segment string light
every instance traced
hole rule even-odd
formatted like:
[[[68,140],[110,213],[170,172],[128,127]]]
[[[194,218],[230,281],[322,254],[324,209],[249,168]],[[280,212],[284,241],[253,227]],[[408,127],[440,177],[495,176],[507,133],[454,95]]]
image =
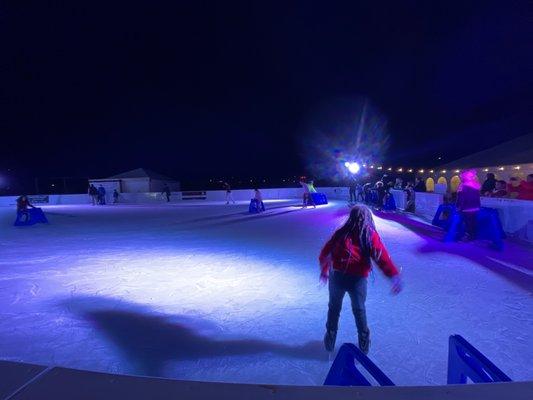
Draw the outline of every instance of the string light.
[[[444,170],[440,171],[444,174],[446,173],[446,170]]]
[[[485,172],[488,172],[489,170],[490,169],[486,168],[482,170]]]
[[[501,171],[502,171],[506,168],[502,167],[497,168]]]
[[[392,167],[390,167],[389,166],[388,171],[392,171]]]
[[[398,172],[403,172],[403,169],[402,168],[398,168]]]
[[[420,173],[424,173],[424,169],[420,169],[419,172]]]
[[[408,169],[408,172],[411,173],[413,172],[413,169]]]
[[[515,170],[519,170],[520,168],[520,166],[515,166],[514,168]]]
[[[454,173],[458,173],[461,171],[458,169],[454,171],[456,172]]]
[[[432,170],[428,171],[432,174],[434,173],[434,170]]]
[[[383,167],[378,167],[378,169],[383,169]]]

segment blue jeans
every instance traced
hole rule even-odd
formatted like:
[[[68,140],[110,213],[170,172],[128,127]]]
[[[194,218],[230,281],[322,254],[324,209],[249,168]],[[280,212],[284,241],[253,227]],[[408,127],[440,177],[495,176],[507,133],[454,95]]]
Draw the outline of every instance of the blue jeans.
[[[367,325],[366,310],[365,305],[367,290],[367,278],[363,277],[354,276],[335,271],[330,274],[329,285],[329,297],[328,314],[326,326],[327,330],[337,331],[343,299],[346,292],[350,297],[353,312],[359,336],[366,336],[370,333]]]

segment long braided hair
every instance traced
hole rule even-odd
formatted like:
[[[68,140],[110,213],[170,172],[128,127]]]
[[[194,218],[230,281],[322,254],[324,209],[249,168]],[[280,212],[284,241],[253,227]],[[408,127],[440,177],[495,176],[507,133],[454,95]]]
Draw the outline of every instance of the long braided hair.
[[[332,235],[332,242],[336,243],[340,240],[344,240],[349,237],[356,242],[360,246],[362,253],[365,257],[370,257],[372,249],[372,236],[375,230],[375,225],[369,208],[363,205],[355,205],[351,210],[348,220]]]

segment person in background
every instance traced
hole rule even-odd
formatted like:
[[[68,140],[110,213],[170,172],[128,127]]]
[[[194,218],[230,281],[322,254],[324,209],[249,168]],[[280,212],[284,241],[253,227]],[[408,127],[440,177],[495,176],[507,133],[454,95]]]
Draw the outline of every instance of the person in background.
[[[458,210],[462,215],[465,222],[468,235],[473,239],[476,235],[476,224],[477,214],[479,211],[481,206],[480,199],[480,185],[477,179],[476,169],[469,169],[471,170],[466,170],[461,173],[461,183],[458,188],[456,205]]]
[[[167,202],[171,202],[170,201],[171,192],[169,187],[168,184],[165,183],[162,193],[163,194],[167,197],[166,198]]]
[[[349,195],[350,199],[349,202],[352,203],[356,203],[357,201],[357,183],[354,178],[350,180],[349,189]]]
[[[484,196],[490,196],[496,187],[496,179],[494,174],[493,173],[489,173],[486,175],[486,179],[483,184],[481,188],[481,195]]]
[[[113,194],[113,204],[116,204],[118,202],[119,194],[117,190],[118,189],[114,189]]]
[[[377,192],[377,202],[376,206],[378,210],[381,210],[383,206],[387,188],[385,186],[383,181],[377,181],[375,185],[375,188]]]
[[[363,353],[368,354],[370,346],[370,331],[368,327],[365,304],[367,292],[367,278],[372,267],[373,260],[388,278],[392,278],[392,291],[395,295],[400,292],[402,288],[399,272],[382,242],[380,237],[376,230],[370,210],[365,205],[354,205],[346,222],[334,232],[332,236],[323,247],[319,256],[320,272],[320,280],[323,284],[329,281],[329,301],[325,336],[324,343],[326,350],[330,352],[334,350],[343,298],[347,292],[350,297],[352,308],[357,328],[359,347]]]
[[[98,202],[99,205],[105,205],[106,203],[106,198],[105,200],[106,192],[106,191],[104,187],[100,184],[97,190]]]
[[[258,188],[254,188],[254,199],[256,202],[258,211],[260,212],[264,212],[265,211],[265,207],[263,201],[262,195],[259,189]]]
[[[313,205],[314,209],[316,206],[314,202],[310,193],[310,185],[305,181],[305,177],[301,177],[299,182],[303,190],[303,208],[307,208],[309,204]],[[311,180],[311,184],[312,186],[312,182]]]
[[[415,186],[414,191],[417,192],[427,192],[426,185],[423,178],[417,177],[415,181]]]
[[[223,182],[223,187],[226,192],[226,204],[229,204],[231,200],[233,204],[235,204],[235,200],[233,198],[231,190],[231,186],[227,182]]]
[[[415,208],[415,200],[414,183],[412,182],[408,182],[405,187],[404,190],[406,193],[406,202],[405,211],[412,212],[414,212]]]
[[[91,199],[92,203],[93,206],[98,204],[98,191],[94,184],[90,184],[88,191],[88,193]]]
[[[396,178],[394,185],[394,189],[401,190],[402,190],[403,181],[402,178],[398,178],[400,177]]]
[[[21,195],[23,196],[18,197],[16,201],[17,205],[17,213],[22,215],[25,217],[24,222],[28,221],[28,220],[30,216],[28,210],[28,208],[35,208],[30,202],[27,196],[25,195]]]
[[[507,197],[507,192],[506,187],[507,189],[507,183],[503,180],[497,180],[495,186],[495,190],[492,192],[491,197],[496,197],[500,198]]]
[[[533,200],[533,174],[529,174],[526,179],[526,181],[522,181],[519,186],[519,192],[517,198],[517,199],[524,200]]]
[[[518,197],[520,193],[520,182],[519,178],[512,176],[514,177],[511,177],[509,182],[507,185],[507,196],[514,199]]]

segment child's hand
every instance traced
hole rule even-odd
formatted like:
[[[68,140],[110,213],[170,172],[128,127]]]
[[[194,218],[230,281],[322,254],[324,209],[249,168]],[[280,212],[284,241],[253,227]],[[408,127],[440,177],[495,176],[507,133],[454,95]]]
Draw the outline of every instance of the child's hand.
[[[402,280],[401,279],[400,275],[395,275],[392,279],[392,286],[391,291],[393,295],[396,295],[400,293],[403,288]]]
[[[328,274],[326,273],[321,273],[320,276],[319,280],[322,285],[323,285],[327,284],[328,280]]]

